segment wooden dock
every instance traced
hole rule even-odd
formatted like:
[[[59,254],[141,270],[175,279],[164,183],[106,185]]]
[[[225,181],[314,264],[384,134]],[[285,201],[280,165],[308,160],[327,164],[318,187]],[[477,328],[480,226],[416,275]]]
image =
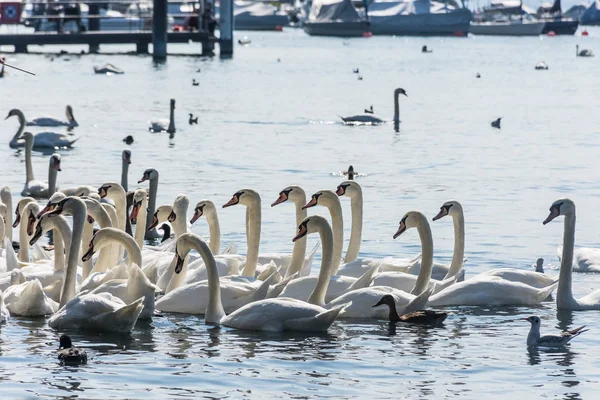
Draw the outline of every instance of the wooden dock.
[[[148,53],[149,44],[153,41],[152,30],[144,30],[142,31],[89,31],[78,33],[69,33],[59,34],[52,32],[19,33],[13,34],[0,34],[0,46],[14,46],[16,53],[27,53],[29,45],[88,45],[91,51],[98,48],[100,44],[135,44],[137,52],[141,54]],[[167,32],[167,39],[169,43],[188,43],[189,41],[203,43],[213,43],[218,42],[217,38],[204,31],[187,32],[185,31],[174,31],[172,32]]]

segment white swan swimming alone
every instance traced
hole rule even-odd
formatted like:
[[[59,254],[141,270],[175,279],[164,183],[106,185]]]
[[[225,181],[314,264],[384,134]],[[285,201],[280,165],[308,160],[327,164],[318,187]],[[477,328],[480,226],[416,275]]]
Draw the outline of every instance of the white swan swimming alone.
[[[29,196],[40,199],[43,198],[49,198],[57,189],[56,183],[57,177],[57,172],[61,170],[61,156],[55,153],[49,158],[48,183],[41,181],[35,180],[33,172],[32,159],[32,155],[33,135],[29,132],[25,132],[24,135],[26,143],[25,159],[26,169],[26,181],[23,189],[21,193],[22,196]]]
[[[579,311],[586,310],[600,310],[600,289],[594,291],[586,296],[578,299],[574,298],[572,291],[572,273],[573,257],[575,237],[576,210],[574,202],[567,198],[562,198],[554,202],[550,208],[550,213],[543,223],[545,225],[560,215],[564,215],[564,227],[563,242],[561,264],[559,275],[558,289],[556,294],[557,308],[567,310]]]
[[[70,149],[78,139],[67,135],[54,132],[40,132],[34,135],[33,149],[55,149],[59,148],[64,149]],[[17,116],[20,125],[18,130],[9,143],[9,148],[19,148],[25,146],[25,140],[21,137],[26,125],[26,120],[22,112],[17,109],[11,109],[5,119],[7,119],[13,116]]]
[[[170,99],[170,115],[169,119],[157,119],[150,121],[150,125],[148,128],[149,131],[154,133],[161,132],[167,132],[172,136],[176,131],[174,119],[175,99]]]
[[[332,309],[323,308],[325,294],[329,280],[331,264],[331,250],[332,234],[328,224],[322,217],[314,216],[304,220],[294,241],[310,233],[319,232],[324,251],[323,258],[330,268],[321,268],[320,279],[308,302],[287,298],[280,298],[260,300],[247,304],[227,316],[221,301],[221,290],[214,260],[206,243],[195,234],[185,234],[178,239],[177,250],[178,264],[182,263],[184,256],[192,249],[197,250],[205,261],[209,274],[208,284],[210,293],[209,300],[205,313],[205,322],[211,324],[219,324],[238,329],[276,332],[289,330],[294,331],[326,331],[347,304],[341,305]]]
[[[53,127],[57,127],[66,126],[70,128],[78,127],[79,126],[74,116],[72,107],[68,104],[65,109],[67,120],[68,121],[64,121],[57,118],[51,117],[38,117],[26,122],[27,127],[28,126]]]
[[[373,114],[367,113],[344,117],[340,117],[346,125],[347,124],[353,125],[360,124],[380,124],[388,121]],[[405,90],[401,88],[397,88],[394,92],[394,111],[393,122],[398,123],[400,122],[399,115],[399,96],[402,95],[408,97]]]
[[[61,298],[59,310],[49,319],[48,324],[51,328],[60,330],[71,329],[89,329],[97,331],[128,332],[133,328],[143,308],[143,296],[129,304],[125,304],[122,300],[107,293],[76,296],[76,275],[82,235],[87,213],[85,204],[81,199],[73,197],[67,197],[59,203],[48,215],[71,214],[73,217],[73,236]]]

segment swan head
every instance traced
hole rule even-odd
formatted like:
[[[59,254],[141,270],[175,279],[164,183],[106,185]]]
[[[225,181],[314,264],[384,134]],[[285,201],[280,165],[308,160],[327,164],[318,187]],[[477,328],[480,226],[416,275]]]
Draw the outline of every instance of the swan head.
[[[139,183],[141,183],[147,180],[157,180],[159,176],[158,171],[152,168],[145,170],[142,177],[138,182]]]
[[[34,136],[31,132],[27,131],[22,134],[22,136],[26,143],[29,142],[33,142],[34,138]]]
[[[405,89],[401,88],[399,88],[395,89],[395,93],[394,91],[396,97],[400,95],[404,95],[404,96],[408,97],[407,93],[406,93]]]
[[[214,213],[212,212],[216,213],[216,208],[213,202],[209,200],[200,200],[196,205],[194,210],[194,214],[191,220],[190,221],[191,224],[195,223],[198,219],[204,215],[210,213],[208,212]]]
[[[409,229],[418,227],[424,219],[426,223],[426,220],[423,214],[418,211],[410,211],[404,215],[399,224],[399,228],[393,236],[394,240],[398,237],[403,233]]]
[[[34,231],[29,243],[30,245],[34,245],[41,237],[45,231],[50,230],[43,228],[48,224],[49,224],[50,219],[49,219],[43,215],[39,218],[39,219],[35,227],[35,231]]]
[[[305,203],[306,197],[304,190],[298,186],[292,185],[285,188],[279,192],[279,196],[276,201],[271,204],[271,208],[277,205],[285,202],[289,200],[295,203]]]
[[[348,180],[343,182],[336,188],[336,192],[337,196],[346,196],[352,198],[362,193],[362,190],[360,186],[356,181],[352,180]]]
[[[575,205],[573,201],[567,198],[564,198],[557,200],[553,203],[549,209],[550,212],[548,216],[543,222],[544,226],[545,225],[560,215],[575,215]]]
[[[38,213],[37,218],[39,219],[45,214],[53,210],[58,203],[62,200],[66,198],[65,194],[61,192],[56,192],[49,198],[48,202],[44,208]]]
[[[184,233],[178,237],[176,244],[175,255],[176,264],[175,269],[175,273],[179,274],[182,270],[184,261],[185,258],[192,249],[197,247],[201,248],[202,252],[197,249],[200,254],[210,254],[212,257],[212,254],[208,246],[204,240],[196,234],[190,233]]]
[[[46,214],[50,217],[56,216],[64,213],[72,215],[80,210],[83,214],[86,212],[86,205],[83,200],[78,197],[70,196],[60,201],[54,208],[54,209]]]
[[[26,198],[23,198],[19,201],[15,210],[15,219],[13,224],[13,228],[16,228],[20,222],[24,209],[30,202],[35,202],[34,198],[28,197],[24,197]]]
[[[544,259],[542,258],[538,258],[536,262],[535,268],[535,272],[539,272],[544,273],[544,266],[543,268]]]
[[[171,237],[171,225],[168,223],[163,223],[160,228],[163,232],[163,238],[161,239],[161,243],[165,242],[165,241]]]
[[[102,199],[110,195],[108,194],[120,194],[125,195],[125,192],[123,188],[119,183],[114,182],[110,182],[102,185],[98,190],[98,194]]]
[[[444,203],[440,208],[439,213],[431,220],[436,221],[444,217],[449,215],[453,217],[461,213],[462,211],[462,205],[457,201],[452,200]]]
[[[138,214],[144,203],[147,203],[147,191],[144,189],[137,189],[134,194],[133,199],[132,212],[131,210],[130,219],[131,223],[136,223]]]
[[[328,225],[327,221],[322,217],[317,215],[313,215],[305,218],[298,227],[298,231],[296,235],[292,240],[294,242],[312,233],[317,233],[321,230],[323,225]]]
[[[17,116],[20,122],[24,122],[25,120],[24,114],[18,109],[13,109],[9,111],[9,112],[5,119],[5,120],[13,116]]]
[[[173,204],[172,209],[167,219],[169,223],[173,223],[176,219],[178,214],[183,215],[184,219],[189,205],[189,197],[184,194],[179,194],[176,198]]]
[[[171,99],[170,101],[170,105],[171,109],[175,109],[175,105],[176,101],[175,99]]]
[[[173,210],[171,205],[163,205],[158,207],[154,214],[152,222],[148,228],[147,226],[147,230],[150,231],[157,227],[159,224],[168,221],[168,219]]]
[[[55,153],[50,157],[50,167],[55,169],[57,171],[62,171],[61,168],[61,157],[59,154]]]
[[[127,164],[131,164],[131,151],[129,150],[123,150],[122,155],[122,161]]]
[[[391,304],[395,305],[395,301],[394,297],[390,294],[387,294],[383,296],[382,297],[375,305],[371,306],[373,307],[377,307],[383,305],[385,305],[390,306]]]
[[[23,216],[27,218],[26,223],[26,231],[28,236],[32,236],[34,232],[35,223],[37,222],[37,215],[40,210],[39,206],[37,202],[30,202],[24,209]]]
[[[260,197],[257,192],[251,189],[243,189],[236,192],[228,202],[221,207],[225,208],[239,204],[243,205],[248,206],[257,200],[260,200]]]
[[[318,205],[322,205],[326,206],[333,201],[338,201],[337,196],[333,191],[329,190],[323,190],[315,192],[312,196],[310,200],[301,208],[306,209]]]
[[[533,327],[537,327],[539,330],[539,328],[541,324],[541,319],[537,316],[529,316],[531,317],[523,318],[521,319],[530,322]]]

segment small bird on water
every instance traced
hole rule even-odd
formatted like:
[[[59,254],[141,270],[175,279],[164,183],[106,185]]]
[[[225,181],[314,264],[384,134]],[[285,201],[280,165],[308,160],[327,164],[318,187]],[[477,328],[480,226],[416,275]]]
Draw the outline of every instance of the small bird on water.
[[[563,332],[558,335],[548,335],[540,336],[541,319],[537,316],[530,316],[529,318],[521,318],[531,323],[530,331],[527,337],[527,345],[530,346],[557,347],[566,345],[570,340],[584,332],[588,331],[588,329],[583,329],[585,325],[572,330]]]
[[[371,105],[369,109],[365,109],[364,112],[370,114],[374,114],[373,106]]]
[[[535,265],[534,264],[535,272],[544,273],[544,266],[543,268],[544,259],[542,258],[538,258]]]
[[[393,295],[387,294],[382,297],[378,303],[371,307],[376,307],[382,305],[387,305],[389,309],[389,322],[393,323],[397,322],[401,322],[417,324],[436,325],[440,325],[447,317],[450,314],[446,312],[439,312],[432,310],[421,310],[407,313],[400,316],[397,312],[395,301]]]
[[[481,76],[478,72],[476,75],[476,78],[481,78]]]
[[[192,84],[194,86],[199,86],[199,82],[197,82],[194,78]]]
[[[353,68],[353,73],[358,74],[359,72],[359,68],[355,68],[354,70]]]
[[[500,129],[501,127],[501,121],[502,117],[499,118],[494,121],[490,123],[492,127]]]
[[[58,353],[58,359],[62,362],[66,364],[83,364],[87,363],[87,356],[86,351],[80,348],[76,348],[72,346],[72,342],[70,337],[64,334],[60,338],[60,343]]]
[[[130,144],[134,143],[134,139],[132,135],[129,135],[123,139],[123,143],[124,142],[129,145],[132,145]]]
[[[194,118],[193,119],[193,114],[189,113],[189,125],[198,124],[198,117]]]
[[[343,172],[343,175],[347,175],[348,176],[348,180],[354,180],[355,174],[354,169],[352,165],[351,164],[348,168],[348,170]]]

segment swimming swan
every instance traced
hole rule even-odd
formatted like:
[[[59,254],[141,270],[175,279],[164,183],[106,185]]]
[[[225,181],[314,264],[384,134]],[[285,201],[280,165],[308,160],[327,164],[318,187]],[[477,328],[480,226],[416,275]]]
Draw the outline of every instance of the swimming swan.
[[[78,138],[74,139],[71,137],[63,134],[52,132],[39,132],[34,137],[33,149],[57,149],[55,148],[67,149],[71,148],[74,143],[78,140]],[[25,142],[21,136],[26,125],[26,120],[23,113],[17,109],[11,109],[5,119],[7,119],[13,116],[17,116],[20,125],[18,130],[9,143],[9,148],[19,148],[25,146]]]
[[[76,275],[82,235],[87,214],[85,203],[81,199],[74,197],[68,197],[62,200],[48,215],[72,214],[73,218],[73,231],[72,242],[69,254],[67,269],[60,302],[60,309],[49,319],[48,323],[51,328],[60,330],[71,329],[89,329],[99,331],[128,332],[133,328],[143,308],[143,296],[130,304],[125,304],[122,300],[107,293],[76,296]]]
[[[543,223],[545,225],[560,215],[564,216],[564,224],[563,245],[558,287],[556,295],[557,304],[557,308],[567,310],[579,311],[586,310],[600,310],[600,289],[593,292],[584,297],[578,299],[574,298],[572,291],[572,272],[573,256],[575,236],[576,209],[573,201],[567,198],[562,198],[554,202],[550,208],[550,213]]]
[[[387,121],[373,114],[367,114],[363,114],[355,115],[347,117],[340,117],[345,124],[378,124],[383,123]],[[405,90],[401,88],[397,88],[394,92],[394,113],[393,122],[398,123],[400,122],[399,117],[399,95],[403,95],[408,97]]]
[[[169,133],[172,137],[176,131],[174,119],[175,99],[170,99],[170,115],[169,119],[158,119],[150,121],[150,125],[148,129],[149,131],[154,133],[161,132],[165,132]]]
[[[31,120],[26,123],[27,126],[54,127],[66,126],[70,128],[78,127],[79,126],[74,116],[72,107],[69,105],[67,105],[65,110],[67,121],[63,121],[57,118],[51,117],[41,117],[35,118]]]
[[[26,142],[26,150],[25,154],[26,168],[26,181],[20,196],[29,196],[40,199],[43,198],[49,198],[57,189],[56,182],[57,178],[57,174],[61,169],[61,156],[55,153],[49,158],[48,179],[48,183],[41,181],[35,180],[33,172],[32,159],[31,155],[33,142],[33,135],[29,132],[25,132],[24,135]]]

